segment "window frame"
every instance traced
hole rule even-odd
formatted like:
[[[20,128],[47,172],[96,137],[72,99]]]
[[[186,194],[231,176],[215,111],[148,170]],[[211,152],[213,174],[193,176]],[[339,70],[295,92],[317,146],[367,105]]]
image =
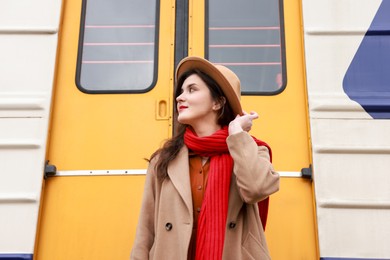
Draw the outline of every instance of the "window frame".
[[[159,44],[160,6],[161,0],[156,0],[156,8],[154,42],[154,54],[153,75],[153,79],[150,86],[142,89],[107,90],[94,90],[83,87],[80,81],[81,79],[81,75],[82,61],[84,41],[84,36],[86,16],[87,4],[88,0],[82,0],[82,5],[80,21],[79,41],[78,44],[77,59],[76,70],[75,83],[78,89],[82,92],[88,94],[140,94],[150,92],[157,84],[158,76]]]
[[[274,91],[243,91],[241,88],[241,95],[252,96],[272,96],[277,95],[281,93],[286,89],[287,85],[287,75],[286,54],[285,35],[284,12],[283,0],[277,0],[279,3],[279,12],[280,34],[280,41],[281,61],[282,77],[283,83],[280,88]],[[205,5],[205,49],[204,47],[205,53],[205,58],[209,60],[209,0],[206,0]]]

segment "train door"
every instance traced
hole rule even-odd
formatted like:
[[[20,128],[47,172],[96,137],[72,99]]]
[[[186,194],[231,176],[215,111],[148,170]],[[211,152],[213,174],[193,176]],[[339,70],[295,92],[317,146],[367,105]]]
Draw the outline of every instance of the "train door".
[[[258,111],[260,116],[251,133],[269,143],[273,150],[274,166],[282,174],[280,192],[271,196],[269,218],[266,228],[266,234],[272,259],[318,259],[314,205],[311,179],[302,178],[302,167],[305,173],[310,171],[311,160],[310,155],[306,92],[302,42],[300,1],[249,1],[217,0],[201,1],[191,0],[189,4],[189,22],[188,51],[190,55],[205,56],[211,61],[227,66],[237,73],[241,81],[242,89],[241,100],[245,111]]]
[[[317,259],[317,254],[311,181],[301,177],[301,169],[310,166],[309,142],[303,62],[300,4],[298,0],[285,2],[283,9],[283,1],[161,1],[87,1],[64,1],[51,130],[47,159],[57,170],[56,177],[46,179],[37,248],[37,259],[127,259],[133,242],[138,216],[147,158],[172,132],[171,120],[174,65],[185,55],[203,56],[229,67],[239,75],[243,88],[242,100],[244,109],[256,111],[261,115],[251,133],[270,144],[273,150],[275,168],[282,174],[281,190],[272,196],[266,233],[272,259]]]
[[[128,259],[135,232],[143,188],[144,176],[148,158],[171,133],[171,96],[173,84],[174,5],[169,1],[142,0],[130,1],[89,1],[75,0],[63,2],[63,8],[55,89],[52,112],[49,146],[47,153],[48,169],[56,167],[56,174],[45,181],[43,204],[41,211],[36,259]]]

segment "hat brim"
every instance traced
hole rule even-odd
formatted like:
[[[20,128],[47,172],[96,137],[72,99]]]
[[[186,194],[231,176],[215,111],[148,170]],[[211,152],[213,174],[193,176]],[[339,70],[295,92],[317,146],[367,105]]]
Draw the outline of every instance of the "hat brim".
[[[229,104],[233,111],[234,115],[243,115],[243,113],[240,101],[238,97],[230,83],[221,72],[217,67],[210,62],[202,58],[198,57],[187,57],[182,60],[177,67],[175,77],[176,83],[181,76],[181,75],[187,71],[194,69],[197,69],[205,73],[215,80],[222,90],[227,99]]]

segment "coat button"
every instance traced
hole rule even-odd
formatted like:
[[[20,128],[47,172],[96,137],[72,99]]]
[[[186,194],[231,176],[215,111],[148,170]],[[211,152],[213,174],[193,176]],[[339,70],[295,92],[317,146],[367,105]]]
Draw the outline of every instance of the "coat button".
[[[169,223],[166,223],[165,227],[167,231],[170,231],[172,229],[173,225],[172,224],[168,222]]]
[[[230,222],[229,224],[229,228],[232,229],[236,227],[236,223],[234,222]]]

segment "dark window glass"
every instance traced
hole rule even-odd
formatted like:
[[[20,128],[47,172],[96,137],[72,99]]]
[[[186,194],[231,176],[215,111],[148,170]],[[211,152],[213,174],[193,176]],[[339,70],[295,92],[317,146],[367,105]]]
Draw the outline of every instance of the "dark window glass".
[[[80,38],[77,77],[77,84],[82,91],[89,92],[103,93],[116,92],[144,92],[153,87],[156,77],[156,69],[157,59],[156,46],[158,17],[156,0],[88,0],[83,2],[83,15]]]
[[[276,94],[282,91],[286,83],[284,39],[283,20],[281,16],[283,12],[282,1],[276,0],[246,0],[242,1],[232,0],[208,0],[208,19],[206,23],[208,25],[207,36],[206,55],[210,61],[227,66],[237,74],[241,81],[242,90],[243,94],[262,94],[267,95]]]

